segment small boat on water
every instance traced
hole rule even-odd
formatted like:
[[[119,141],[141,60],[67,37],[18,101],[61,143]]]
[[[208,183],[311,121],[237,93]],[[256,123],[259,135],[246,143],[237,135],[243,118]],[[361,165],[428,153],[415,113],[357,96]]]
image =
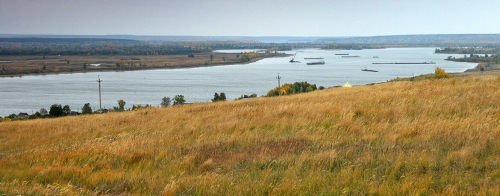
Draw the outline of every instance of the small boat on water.
[[[373,56],[373,58],[380,58],[377,56]]]
[[[294,60],[297,53],[295,53],[294,57],[288,62],[293,63],[300,63],[300,61],[296,61]]]
[[[325,59],[321,57],[315,57],[313,58],[303,58],[306,59]]]
[[[325,62],[324,61],[321,61],[317,62],[310,62],[306,64],[308,65],[312,65],[325,64]]]
[[[340,53],[338,54],[334,54],[337,55],[349,55],[349,53]]]
[[[364,71],[373,72],[379,72],[377,70],[373,70],[365,68],[360,70]]]

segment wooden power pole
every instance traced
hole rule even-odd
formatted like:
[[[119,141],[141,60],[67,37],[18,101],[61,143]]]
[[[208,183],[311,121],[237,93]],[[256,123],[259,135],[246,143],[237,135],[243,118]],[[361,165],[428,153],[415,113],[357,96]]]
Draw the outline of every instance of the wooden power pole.
[[[278,95],[280,96],[281,92],[280,91],[280,81],[281,77],[280,77],[278,72],[278,77],[276,77],[278,80],[278,93],[279,91]]]
[[[101,81],[98,74],[98,80],[97,81],[99,84],[99,103],[100,107],[99,112],[100,113],[102,114],[101,99],[101,93],[100,82],[101,84],[102,80]]]

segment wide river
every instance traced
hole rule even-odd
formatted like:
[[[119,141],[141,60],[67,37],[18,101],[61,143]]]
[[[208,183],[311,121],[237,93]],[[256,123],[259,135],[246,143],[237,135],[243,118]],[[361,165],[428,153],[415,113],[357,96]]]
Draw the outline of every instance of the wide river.
[[[444,60],[450,54],[434,54],[434,48],[391,48],[387,49],[345,50],[300,49],[296,51],[285,52],[293,55],[297,52],[295,59],[302,63],[289,63],[290,57],[264,59],[254,63],[197,68],[109,72],[99,72],[13,77],[0,78],[0,116],[4,117],[10,114],[24,112],[31,114],[43,108],[48,110],[52,104],[69,105],[73,111],[80,111],[84,103],[89,103],[95,111],[99,106],[98,84],[97,79],[99,74],[101,81],[102,104],[103,108],[111,108],[117,105],[117,100],[123,99],[126,103],[126,108],[139,104],[159,105],[162,98],[166,96],[172,98],[176,95],[184,95],[187,102],[209,102],[213,97],[215,92],[224,92],[228,100],[233,100],[243,94],[251,94],[264,95],[271,89],[277,87],[278,83],[277,77],[279,72],[281,79],[281,84],[305,81],[318,86],[332,87],[345,84],[348,77],[349,84],[356,85],[384,82],[399,77],[410,77],[434,72],[435,67],[440,67],[449,73],[454,72],[461,72],[473,67],[477,64],[453,62]],[[323,57],[325,65],[306,65],[307,62],[318,61],[305,58]],[[418,62],[430,62],[431,60],[437,64],[373,64],[371,63]],[[370,72],[360,71],[365,67],[380,72]],[[348,53],[352,56],[360,57],[342,57],[339,53]],[[219,52],[241,52],[240,50],[216,51]],[[450,55],[458,58],[464,55]]]

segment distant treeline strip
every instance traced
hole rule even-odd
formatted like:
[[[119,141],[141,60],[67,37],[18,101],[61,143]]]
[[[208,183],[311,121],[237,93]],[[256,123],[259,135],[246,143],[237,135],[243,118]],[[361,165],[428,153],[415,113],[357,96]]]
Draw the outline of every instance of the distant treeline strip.
[[[435,49],[435,53],[460,54],[497,54],[499,51],[498,47],[500,47],[500,45],[496,45],[490,44],[492,45],[486,45],[480,48],[468,47],[447,47],[443,49]]]
[[[0,43],[20,43],[27,44],[25,43],[52,44],[92,44],[105,43],[126,44],[138,44],[141,42],[137,40],[123,39],[110,39],[88,38],[39,38],[33,37],[31,38],[0,38]]]
[[[120,47],[112,46],[105,47],[107,46],[98,47],[100,46],[94,46],[90,48],[84,47],[86,48],[74,47],[71,49],[67,48],[67,49],[60,50],[48,47],[39,48],[35,47],[31,48],[7,48],[9,49],[2,48],[0,51],[0,55],[63,55],[67,56],[76,55],[168,55],[185,54],[206,52],[210,52],[213,50],[209,47],[194,47],[196,48],[177,46],[159,46],[153,47],[145,45],[139,45],[137,46],[124,46]]]
[[[350,50],[354,50],[371,49],[378,49],[385,48],[385,46],[383,45],[365,44],[342,44],[336,43],[338,44],[329,44],[320,48],[325,49],[337,49]]]
[[[0,55],[65,55],[69,56],[74,55],[172,55],[187,54],[209,52],[220,49],[264,49],[285,50],[290,50],[293,45],[285,43],[260,43],[250,42],[228,41],[211,41],[189,42],[175,42],[153,41],[128,40],[124,39],[105,39],[83,38],[0,38]]]

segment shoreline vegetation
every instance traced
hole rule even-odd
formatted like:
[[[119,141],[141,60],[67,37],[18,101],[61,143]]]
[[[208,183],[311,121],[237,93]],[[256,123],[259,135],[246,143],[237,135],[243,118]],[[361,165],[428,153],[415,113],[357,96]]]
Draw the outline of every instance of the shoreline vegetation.
[[[211,41],[173,41],[151,40],[105,39],[81,38],[0,38],[0,76],[10,76],[32,74],[51,74],[96,71],[118,71],[169,68],[182,68],[211,66],[252,62],[263,58],[281,56],[289,56],[276,51],[290,50],[290,44],[264,43],[253,41],[225,40]],[[226,49],[254,49],[260,52],[253,52],[234,54],[214,53],[213,50],[224,50]]]
[[[127,56],[42,56],[0,56],[1,69],[0,77],[13,77],[27,75],[67,74],[70,73],[95,72],[110,71],[127,71],[157,69],[172,69],[202,67],[252,63],[267,58],[290,56],[287,54],[271,51],[261,53],[250,52],[240,53],[203,53],[183,55],[161,55]]]
[[[451,77],[443,70],[437,69],[433,77],[419,80],[391,82],[347,88],[335,88],[287,96],[187,105],[182,107],[152,108],[134,111],[58,118],[47,120],[40,119],[0,123],[0,193],[19,195],[97,195],[101,194],[122,195],[294,195],[435,195],[500,195],[500,166],[497,161],[500,156],[500,106],[499,93],[500,77],[488,74]]]

